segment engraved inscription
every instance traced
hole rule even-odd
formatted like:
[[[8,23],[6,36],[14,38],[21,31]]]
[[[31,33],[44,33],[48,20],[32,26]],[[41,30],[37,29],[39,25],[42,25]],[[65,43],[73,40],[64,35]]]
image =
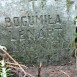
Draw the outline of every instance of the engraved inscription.
[[[13,22],[14,24],[14,29],[11,29],[14,31],[9,35],[12,35],[11,40],[11,44],[14,46],[15,44],[15,47],[13,49],[13,51],[23,51],[21,50],[26,51],[24,50],[30,51],[35,49],[37,45],[38,46],[41,46],[42,49],[52,50],[52,46],[53,48],[57,47],[56,48],[60,46],[62,46],[58,44],[63,41],[60,39],[61,33],[63,29],[59,27],[56,28],[55,26],[57,26],[54,24],[59,23],[61,23],[60,16],[58,15],[56,15],[56,17],[54,21],[53,20],[52,16],[50,15],[43,15],[37,16],[39,15],[32,16],[28,15],[30,16],[22,16],[21,18],[19,17],[14,17],[13,20],[12,24]],[[35,28],[37,27],[31,27],[27,25],[30,25],[39,24],[39,23],[43,25],[46,24],[45,26],[41,27],[38,29]],[[11,19],[8,17],[6,17],[5,20],[7,26],[7,28],[11,27],[7,25],[8,22],[9,24],[12,20],[13,19]],[[56,36],[57,34],[57,38]],[[20,26],[22,27],[19,27]]]
[[[35,25],[35,24],[38,24],[39,25],[39,22],[40,24],[45,25],[45,24],[51,25],[51,24],[55,24],[55,23],[61,23],[61,19],[60,19],[60,16],[58,15],[55,16],[55,18],[54,18],[55,20],[54,21],[51,15],[35,15],[35,16],[22,16],[21,18],[20,17],[14,17],[13,20],[12,19],[10,19],[10,17],[7,17],[5,18],[5,22],[6,24],[5,24],[7,27],[11,27],[13,25],[18,27],[18,26],[21,26],[22,25],[24,27],[24,26]],[[13,22],[12,22],[13,21]]]

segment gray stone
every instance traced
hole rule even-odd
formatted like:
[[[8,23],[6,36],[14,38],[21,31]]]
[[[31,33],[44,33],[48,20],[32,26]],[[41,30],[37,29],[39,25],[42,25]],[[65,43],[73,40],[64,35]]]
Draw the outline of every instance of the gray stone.
[[[71,5],[69,9],[69,11],[67,11],[66,0],[43,0],[45,1],[41,0],[7,0],[8,1],[1,0],[0,3],[0,43],[1,45],[5,45],[8,48],[9,52],[16,56],[16,59],[25,63],[34,64],[38,63],[39,61],[43,61],[44,64],[52,64],[60,62],[63,60],[65,61],[64,57],[68,59],[69,59],[71,54],[73,51],[73,49],[72,44],[74,40],[75,28],[74,22],[75,14],[75,2],[76,1],[72,0]]]

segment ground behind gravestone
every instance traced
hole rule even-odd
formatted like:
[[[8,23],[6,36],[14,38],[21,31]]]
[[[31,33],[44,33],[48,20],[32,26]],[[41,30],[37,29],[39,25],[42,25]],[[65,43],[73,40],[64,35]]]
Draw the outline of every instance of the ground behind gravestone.
[[[77,71],[75,67],[76,63],[75,65],[75,59],[74,58],[72,59],[71,60],[67,66],[67,64],[63,65],[53,66],[42,67],[41,73],[41,77],[77,77]],[[26,71],[31,74],[35,76],[36,77],[37,77],[38,71],[37,73],[38,69],[39,68],[33,67],[29,67]]]

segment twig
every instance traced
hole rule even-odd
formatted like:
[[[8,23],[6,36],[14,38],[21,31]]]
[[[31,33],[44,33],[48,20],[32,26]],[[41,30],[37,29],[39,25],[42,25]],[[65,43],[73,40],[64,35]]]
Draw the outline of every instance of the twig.
[[[4,62],[7,64],[15,66],[19,66],[17,64],[8,62]],[[28,67],[24,65],[20,64],[21,66],[26,68],[27,70]]]
[[[26,72],[25,71],[18,62],[17,62],[9,55],[10,54],[5,51],[6,50],[0,49],[1,50],[9,57],[12,61],[18,65],[23,72],[24,72],[25,76],[28,75],[31,77],[35,77],[34,76]]]
[[[19,70],[19,68],[12,66],[7,66],[14,69]]]
[[[67,73],[61,70],[59,71],[63,73],[68,77],[70,77]]]
[[[38,77],[41,77],[41,73],[42,63],[40,61],[40,64],[38,68]]]

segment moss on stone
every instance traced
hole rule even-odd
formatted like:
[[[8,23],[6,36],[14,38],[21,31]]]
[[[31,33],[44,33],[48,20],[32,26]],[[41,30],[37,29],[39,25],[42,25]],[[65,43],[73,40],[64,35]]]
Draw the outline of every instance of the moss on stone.
[[[66,0],[67,12],[69,12],[71,4],[71,0]]]

